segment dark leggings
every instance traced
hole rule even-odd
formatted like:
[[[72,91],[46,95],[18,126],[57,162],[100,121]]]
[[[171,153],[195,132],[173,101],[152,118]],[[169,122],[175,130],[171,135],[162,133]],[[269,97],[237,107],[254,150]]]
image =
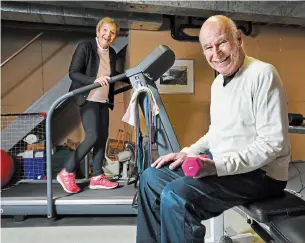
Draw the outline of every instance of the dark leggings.
[[[88,101],[80,108],[80,113],[83,126],[85,133],[85,139],[71,155],[67,162],[66,167],[66,172],[75,172],[76,168],[78,167],[80,162],[93,147],[93,176],[99,175],[103,173],[102,167],[104,162],[104,158],[106,143],[108,138],[109,128],[109,109],[108,104]]]

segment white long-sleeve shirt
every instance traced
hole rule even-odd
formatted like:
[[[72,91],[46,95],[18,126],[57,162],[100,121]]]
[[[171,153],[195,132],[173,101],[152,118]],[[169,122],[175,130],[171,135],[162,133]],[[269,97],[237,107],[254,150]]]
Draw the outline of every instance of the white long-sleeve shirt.
[[[288,121],[287,100],[284,88],[278,73],[272,65],[258,60],[251,57],[246,56],[243,65],[227,85],[223,87],[223,75],[218,75],[214,81],[211,88],[211,101],[210,112],[211,122],[208,133],[191,146],[182,149],[182,151],[194,155],[204,152],[208,150],[212,153],[216,166],[218,176],[231,175],[250,172],[259,168],[265,170],[267,175],[277,180],[285,181],[288,180],[288,169],[291,153],[288,132],[289,125]]]

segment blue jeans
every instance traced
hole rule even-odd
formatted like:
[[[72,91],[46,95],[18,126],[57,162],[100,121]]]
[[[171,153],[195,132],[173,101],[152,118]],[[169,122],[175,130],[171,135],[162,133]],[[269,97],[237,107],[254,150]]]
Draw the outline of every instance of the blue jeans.
[[[286,186],[286,182],[275,180],[267,176],[264,171],[259,169],[249,173],[222,177],[212,176],[196,179],[185,177],[181,167],[173,171],[166,166],[160,169],[149,168],[141,175],[138,196],[137,240],[137,243],[179,243],[181,242],[200,243],[204,242],[205,228],[201,223],[202,220],[206,220],[219,215],[226,210],[238,205],[252,202],[281,194]]]

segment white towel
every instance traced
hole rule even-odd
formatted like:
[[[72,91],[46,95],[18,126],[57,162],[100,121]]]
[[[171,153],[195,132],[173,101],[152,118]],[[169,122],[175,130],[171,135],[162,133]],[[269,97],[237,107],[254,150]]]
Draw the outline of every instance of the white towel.
[[[152,105],[152,113],[155,117],[158,113],[159,115],[159,108],[156,102],[152,92],[149,88],[145,87],[141,87],[133,93],[133,94],[126,112],[123,117],[122,120],[123,121],[131,125],[131,126],[135,126],[136,122],[136,115],[135,113],[137,104],[136,101],[139,94],[144,92],[148,93],[148,97],[150,98],[150,102]]]

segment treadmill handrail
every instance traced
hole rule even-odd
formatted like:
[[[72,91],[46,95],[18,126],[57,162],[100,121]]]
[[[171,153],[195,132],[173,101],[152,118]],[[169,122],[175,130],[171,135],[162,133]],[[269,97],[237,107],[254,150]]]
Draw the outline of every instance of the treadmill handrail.
[[[70,92],[74,93],[73,94],[73,96],[83,93],[87,91],[89,91],[93,89],[98,88],[102,85],[96,81],[95,83],[85,86],[81,88],[76,89]],[[125,71],[124,73],[111,77],[108,83],[111,84],[117,81],[119,81],[125,79],[127,77]]]
[[[122,80],[125,78],[129,78],[135,74],[144,73],[156,80],[166,72],[174,63],[175,59],[175,55],[173,51],[168,47],[164,45],[160,45],[139,64],[134,68],[128,69],[122,74],[115,76],[110,79],[109,83],[113,83],[117,81]],[[47,170],[47,217],[50,218],[54,217],[54,206],[52,190],[52,147],[51,128],[51,124],[52,116],[56,108],[66,100],[72,97],[90,90],[100,87],[100,83],[97,82],[81,88],[71,91],[60,97],[52,104],[48,112],[46,120],[46,148]]]
[[[53,114],[56,108],[61,105],[64,101],[72,97],[90,90],[100,87],[102,85],[101,84],[97,82],[92,84],[91,84],[81,88],[73,90],[58,98],[51,106],[47,114],[46,121],[46,149],[47,171],[47,217],[51,219],[54,215],[53,206],[52,181],[52,149],[51,126],[51,122]],[[124,73],[112,77],[110,78],[109,83],[113,83],[117,81],[124,80],[122,79],[126,78],[126,74]]]

